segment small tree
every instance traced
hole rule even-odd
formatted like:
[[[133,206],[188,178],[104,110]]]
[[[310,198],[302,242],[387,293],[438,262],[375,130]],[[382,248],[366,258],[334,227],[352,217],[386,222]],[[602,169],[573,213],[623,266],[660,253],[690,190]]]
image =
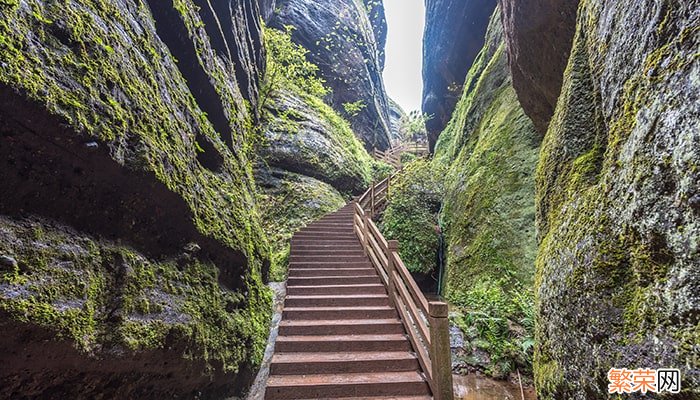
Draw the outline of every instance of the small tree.
[[[414,110],[401,118],[399,124],[399,133],[403,141],[424,141],[427,137],[426,122],[432,119],[432,115],[422,114],[419,110]]]
[[[286,25],[284,31],[265,27],[264,32],[264,41],[267,52],[266,74],[261,92],[261,104],[263,104],[271,92],[282,87],[288,88],[293,87],[315,96],[323,97],[329,93],[324,80],[318,76],[318,66],[307,60],[308,50],[292,41],[293,26]]]

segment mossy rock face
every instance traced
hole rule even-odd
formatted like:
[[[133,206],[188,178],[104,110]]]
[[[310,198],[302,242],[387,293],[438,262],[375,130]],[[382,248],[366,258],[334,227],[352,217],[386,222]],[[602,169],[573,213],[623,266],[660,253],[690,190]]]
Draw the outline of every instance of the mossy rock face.
[[[496,377],[505,377],[517,368],[524,372],[530,370],[533,329],[533,304],[532,291],[536,250],[535,217],[535,189],[534,178],[539,148],[539,138],[532,123],[521,108],[512,85],[507,59],[499,9],[491,19],[484,47],[467,75],[464,93],[447,128],[439,138],[433,163],[446,167],[445,195],[440,216],[447,246],[444,295],[459,310],[454,321],[465,331],[469,344],[468,352],[488,354],[488,360],[475,366]],[[470,365],[469,354],[463,361]]]
[[[192,243],[172,258],[153,260],[131,248],[81,234],[70,228],[42,219],[12,219],[0,216],[0,254],[16,260],[16,269],[4,269],[0,274],[0,328],[2,332],[3,361],[7,366],[0,375],[0,395],[10,398],[29,391],[45,398],[91,398],[98,395],[113,398],[170,398],[174,396],[193,396],[199,392],[218,399],[245,389],[253,377],[255,365],[261,361],[270,314],[266,288],[252,286],[245,292],[229,290],[221,286],[219,270],[215,264],[199,259],[200,248]],[[71,383],[55,385],[47,393],[44,381]]]
[[[698,360],[700,321],[700,250],[700,130],[698,126],[700,81],[698,2],[638,1],[631,6],[622,3],[587,0],[579,8],[577,30],[558,105],[543,144],[537,175],[538,226],[540,242],[537,264],[537,347],[535,357],[535,376],[539,399],[573,399],[608,398],[607,373],[610,368],[680,368],[683,379],[681,395],[666,394],[663,398],[697,398],[700,394],[700,367]]]
[[[266,104],[265,142],[260,152],[262,157],[270,166],[309,176],[329,184],[345,194],[361,194],[370,184],[373,176],[372,167],[374,162],[352,131],[348,123],[320,98],[302,93],[300,89],[282,90],[273,92]]]
[[[235,79],[260,76],[257,69],[236,74],[236,68],[259,69],[262,46],[253,40],[243,49],[226,48],[209,35],[214,20],[236,20],[234,37],[255,38],[259,23],[254,2],[244,0],[215,18],[189,0],[163,1],[0,1],[0,179],[4,187],[1,200],[0,251],[17,260],[19,269],[3,273],[0,321],[9,342],[31,331],[22,348],[28,355],[58,349],[72,358],[50,358],[44,363],[3,361],[1,397],[65,393],[72,398],[89,398],[108,387],[125,387],[122,398],[190,396],[197,390],[221,397],[237,393],[259,361],[268,332],[269,297],[262,280],[270,254],[257,209],[251,162],[256,84]],[[39,216],[31,225],[50,233],[49,238],[27,240],[27,215]],[[133,286],[133,300],[117,293],[122,284]],[[153,367],[161,355],[168,359],[167,373]],[[54,387],[56,381],[70,382],[70,387]],[[97,359],[110,368],[96,368]],[[232,60],[229,52],[247,60]],[[183,248],[196,250],[183,257]],[[142,283],[141,273],[152,276]]]

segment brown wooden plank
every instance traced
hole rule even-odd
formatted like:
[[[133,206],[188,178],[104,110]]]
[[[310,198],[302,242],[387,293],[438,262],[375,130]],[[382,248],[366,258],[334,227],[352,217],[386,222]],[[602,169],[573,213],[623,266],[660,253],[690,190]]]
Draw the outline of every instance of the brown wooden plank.
[[[420,306],[421,310],[427,315],[429,310],[428,301],[420,290],[397,253],[392,254],[394,258],[394,263],[395,268],[401,275],[402,279],[406,284],[413,299],[418,306]]]

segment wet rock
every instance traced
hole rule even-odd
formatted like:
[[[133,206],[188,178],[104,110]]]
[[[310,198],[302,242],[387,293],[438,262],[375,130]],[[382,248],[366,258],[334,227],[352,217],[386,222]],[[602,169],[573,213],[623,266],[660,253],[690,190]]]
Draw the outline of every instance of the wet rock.
[[[464,336],[460,328],[454,325],[450,325],[449,331],[450,335],[450,347],[453,349],[461,348],[465,346]]]
[[[407,117],[407,115],[400,105],[391,99],[390,99],[390,113],[389,113],[391,125],[391,139],[396,140],[400,139],[402,135],[401,128],[401,123],[403,119]]]
[[[424,39],[423,81],[424,82],[422,112],[433,117],[426,123],[431,151],[433,150],[438,137],[451,118],[456,105],[464,89],[463,85],[468,71],[484,44],[484,39],[489,20],[496,6],[497,0],[426,0],[426,27]]]
[[[502,10],[502,16],[508,52],[508,58],[512,73],[513,85],[523,108],[541,134],[546,132],[560,93],[563,74],[567,63],[576,26],[576,12],[580,0],[498,0]]]
[[[294,26],[293,40],[310,51],[308,59],[319,67],[321,76],[332,90],[330,102],[334,109],[350,121],[353,129],[368,149],[376,148],[385,149],[389,146],[390,123],[389,116],[389,105],[382,78],[382,56],[383,52],[381,16],[379,12],[380,0],[370,0],[373,5],[371,15],[363,2],[352,0],[338,0],[323,2],[312,0],[277,0],[275,13],[269,23],[272,28],[283,29],[285,25]],[[366,106],[355,116],[348,116],[342,104],[360,102]],[[380,31],[375,33],[373,26],[373,20]]]
[[[267,244],[255,203],[251,167],[252,129],[258,80],[263,71],[258,8],[254,1],[134,0],[50,2],[30,0],[5,2],[0,7],[1,66],[0,83],[0,182],[11,188],[0,195],[0,254],[13,254],[20,260],[19,279],[2,280],[0,302],[1,349],[23,349],[0,354],[0,398],[222,398],[242,393],[259,358],[268,333],[269,301],[261,272],[267,261]],[[197,242],[202,249],[178,270],[177,260],[187,242]],[[29,224],[17,215],[33,215],[41,218]]]
[[[17,260],[13,257],[5,255],[1,255],[0,258],[0,268],[6,271],[16,271],[18,268],[18,264]]]
[[[554,116],[543,142],[537,177],[539,252],[537,262],[538,300],[535,363],[535,377],[539,398],[607,398],[606,375],[609,368],[632,366],[672,366],[680,369],[686,393],[668,398],[697,398],[700,394],[700,371],[697,367],[698,324],[700,313],[700,218],[688,200],[700,194],[697,169],[700,164],[700,96],[700,60],[696,56],[700,38],[697,27],[700,16],[700,2],[639,0],[626,4],[596,0],[583,2],[579,10],[572,50]]]
[[[333,109],[317,100],[313,101],[293,92],[281,91],[272,94],[267,106],[272,117],[265,126],[266,145],[259,151],[267,164],[273,167],[308,176],[326,182],[341,192],[358,194],[365,190],[371,179],[371,158],[362,148],[362,144],[354,136],[348,125],[333,118]],[[276,118],[280,115],[287,115],[287,118]]]

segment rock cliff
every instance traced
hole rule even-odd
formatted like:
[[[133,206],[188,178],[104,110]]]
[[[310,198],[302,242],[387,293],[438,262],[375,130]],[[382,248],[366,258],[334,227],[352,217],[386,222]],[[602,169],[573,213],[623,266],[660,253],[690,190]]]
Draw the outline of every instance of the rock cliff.
[[[460,362],[482,369],[492,376],[505,377],[516,368],[527,371],[531,362],[532,325],[534,260],[536,252],[534,175],[540,141],[533,125],[519,104],[511,79],[500,13],[497,9],[490,22],[483,47],[468,72],[464,91],[451,120],[437,142],[434,163],[446,166],[445,195],[440,216],[447,246],[444,294],[460,310],[455,322],[465,331],[469,343]]]
[[[530,117],[541,134],[546,132],[560,93],[563,75],[571,49],[571,44],[576,26],[576,13],[579,0],[498,0],[504,15],[502,16],[506,40],[508,57],[513,78],[513,84],[525,113]]]
[[[350,121],[352,129],[364,143],[367,149],[377,148],[382,150],[388,148],[390,130],[389,105],[382,78],[384,44],[386,37],[382,2],[378,0],[339,0],[324,2],[309,0],[277,0],[275,12],[269,22],[269,26],[282,30],[288,25],[294,27],[293,40],[310,51],[308,59],[319,67],[319,73],[331,90],[329,100],[334,109]],[[348,105],[359,107],[357,113],[348,111]]]
[[[269,264],[268,248],[257,210],[250,152],[263,56],[257,4],[251,0],[212,3],[204,0],[95,2],[78,0],[61,2],[7,0],[0,3],[0,178],[5,188],[0,199],[0,307],[1,345],[0,398],[113,398],[224,397],[243,392],[263,352],[268,331],[269,295],[263,284]]]
[[[698,120],[700,114],[699,1],[656,1],[640,0],[629,4],[590,0],[581,3],[576,24],[576,32],[557,107],[543,143],[537,174],[537,222],[540,240],[536,275],[538,306],[537,344],[535,374],[540,399],[582,399],[607,397],[607,373],[610,368],[681,368],[683,393],[663,398],[697,398],[700,394],[700,369],[698,363],[700,312],[700,135]]]
[[[463,85],[468,70],[483,46],[485,34],[491,14],[496,6],[496,0],[426,0],[426,22],[423,51],[423,113],[433,117],[426,123],[431,151],[433,150],[438,137],[450,120],[456,105],[464,89]]]

